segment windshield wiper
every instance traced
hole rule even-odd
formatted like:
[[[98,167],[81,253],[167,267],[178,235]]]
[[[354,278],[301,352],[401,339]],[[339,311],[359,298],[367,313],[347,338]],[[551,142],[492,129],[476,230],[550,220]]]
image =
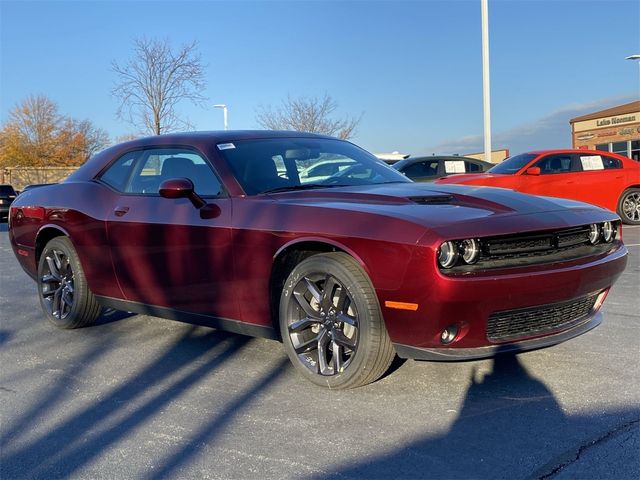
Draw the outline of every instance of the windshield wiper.
[[[309,183],[307,184],[291,185],[270,189],[260,192],[261,194],[282,192],[291,191],[312,189],[321,188],[331,188],[337,185],[330,185],[315,183]]]

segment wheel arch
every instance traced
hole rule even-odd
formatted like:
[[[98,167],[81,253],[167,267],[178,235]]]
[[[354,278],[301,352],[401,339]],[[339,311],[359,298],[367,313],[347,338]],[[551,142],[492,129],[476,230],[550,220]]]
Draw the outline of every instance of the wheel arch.
[[[36,269],[38,268],[38,264],[40,260],[40,257],[44,248],[48,242],[57,237],[62,236],[70,237],[69,233],[63,228],[55,224],[48,224],[41,227],[36,235],[35,244],[35,257]]]
[[[362,260],[357,254],[347,247],[339,243],[332,240],[321,238],[301,238],[284,245],[277,251],[273,258],[272,268],[269,282],[271,323],[280,340],[279,317],[279,311],[280,295],[286,279],[298,263],[311,256],[322,253],[335,252],[342,252],[352,257],[363,269],[368,276],[368,270]]]

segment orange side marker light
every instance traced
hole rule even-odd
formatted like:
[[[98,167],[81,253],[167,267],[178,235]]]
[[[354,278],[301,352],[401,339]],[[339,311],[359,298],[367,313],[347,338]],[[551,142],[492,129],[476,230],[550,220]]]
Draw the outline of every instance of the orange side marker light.
[[[401,302],[391,301],[385,301],[385,307],[390,308],[402,310],[417,311],[418,307],[418,304],[412,303]]]

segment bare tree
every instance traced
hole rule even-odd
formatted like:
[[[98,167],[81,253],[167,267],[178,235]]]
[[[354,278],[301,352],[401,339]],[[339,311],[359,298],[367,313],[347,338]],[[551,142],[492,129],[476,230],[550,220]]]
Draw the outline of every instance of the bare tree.
[[[138,127],[157,135],[189,126],[188,122],[180,118],[175,107],[180,101],[188,100],[197,105],[206,100],[202,93],[205,87],[204,72],[196,42],[182,46],[175,52],[166,40],[155,40],[137,37],[134,41],[134,55],[123,65],[112,61],[112,70],[119,76],[116,84],[112,90],[112,94],[119,99],[120,103],[117,113],[118,117]]]
[[[321,99],[304,97],[293,98],[289,96],[283,101],[281,106],[275,109],[270,106],[258,108],[256,115],[256,121],[264,128],[272,130],[291,130],[325,134],[348,140],[355,134],[355,130],[363,115],[357,118],[349,117],[341,119],[331,118],[338,104],[326,93]]]

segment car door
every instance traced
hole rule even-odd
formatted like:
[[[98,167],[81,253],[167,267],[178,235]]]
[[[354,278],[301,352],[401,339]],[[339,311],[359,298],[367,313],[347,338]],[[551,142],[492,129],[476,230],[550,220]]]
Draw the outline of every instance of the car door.
[[[187,148],[148,148],[126,154],[109,167],[99,179],[117,192],[107,220],[108,240],[116,277],[127,300],[157,306],[227,318],[238,318],[234,294],[229,288],[232,272],[231,235],[230,231],[231,209],[230,199],[225,197],[220,181],[202,154]],[[210,206],[205,211],[195,207],[188,198],[170,199],[159,196],[159,185],[166,180],[179,177],[189,178],[194,184],[194,191],[205,199]]]
[[[524,172],[520,177],[517,190],[530,194],[570,198],[567,193],[570,182],[575,182],[575,172],[572,171],[572,164],[574,160],[573,154],[569,153],[560,153],[558,154],[549,154],[536,161],[531,167],[537,167],[541,170],[539,175],[534,175]]]
[[[621,192],[624,175],[621,162],[614,157],[586,152],[575,155],[575,180],[570,182],[567,193],[571,198],[614,210],[615,212],[618,198]]]

